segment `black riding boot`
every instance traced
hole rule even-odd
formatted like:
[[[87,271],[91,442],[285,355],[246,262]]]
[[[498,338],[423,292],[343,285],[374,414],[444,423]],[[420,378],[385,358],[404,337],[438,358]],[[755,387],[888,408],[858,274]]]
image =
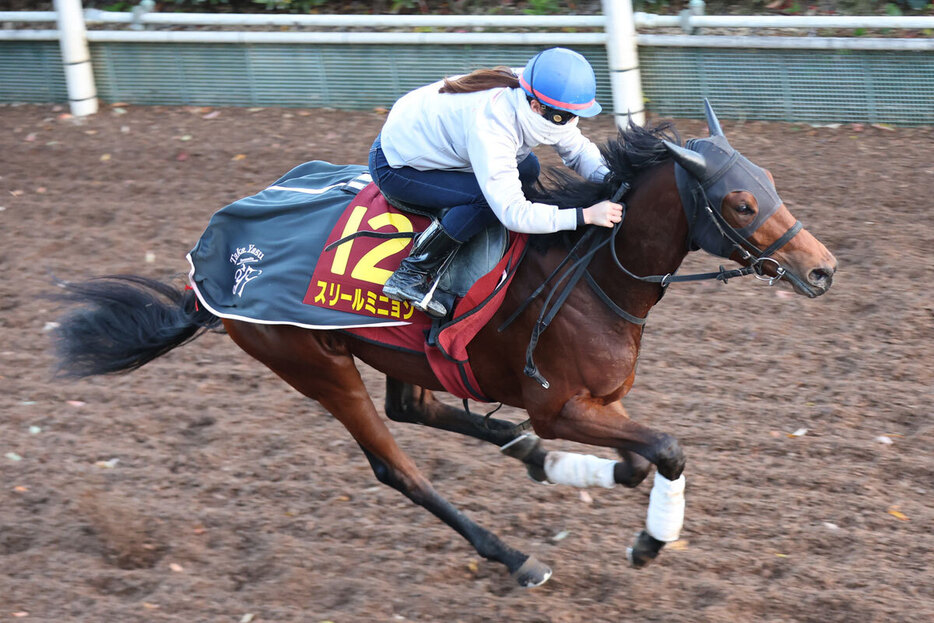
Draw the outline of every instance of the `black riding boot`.
[[[390,277],[383,286],[383,293],[391,299],[410,302],[413,307],[434,317],[441,318],[447,315],[448,310],[439,302],[432,298],[438,282],[461,244],[447,233],[438,221],[433,221],[431,225],[416,238],[409,256],[403,260],[399,267]]]

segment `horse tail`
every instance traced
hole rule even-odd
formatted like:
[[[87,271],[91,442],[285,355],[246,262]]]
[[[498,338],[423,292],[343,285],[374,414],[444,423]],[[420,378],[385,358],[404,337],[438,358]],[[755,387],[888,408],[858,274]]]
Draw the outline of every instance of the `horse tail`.
[[[182,290],[158,281],[135,275],[113,275],[79,283],[60,283],[65,292],[55,298],[80,307],[70,312],[61,319],[55,333],[55,346],[58,362],[56,376],[70,378],[130,372],[197,337],[207,330],[218,329],[222,320],[198,304],[195,293],[189,289]]]

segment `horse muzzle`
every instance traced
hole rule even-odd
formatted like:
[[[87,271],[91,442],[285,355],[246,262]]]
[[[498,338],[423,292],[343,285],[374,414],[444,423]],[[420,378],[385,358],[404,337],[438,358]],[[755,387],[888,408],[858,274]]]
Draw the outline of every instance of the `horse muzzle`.
[[[837,268],[837,263],[835,259],[811,268],[806,268],[785,264],[773,257],[765,257],[754,260],[751,264],[755,271],[754,276],[761,281],[765,281],[771,286],[780,281],[786,281],[791,284],[796,293],[815,298],[825,293],[832,284],[834,274]]]
[[[815,297],[824,293],[832,286],[833,278],[837,268],[836,261],[833,266],[821,267],[815,268],[810,271],[807,276],[807,281],[814,290],[815,294],[809,296]]]
[[[805,274],[804,279],[795,272],[786,269],[781,276],[781,278],[790,282],[795,291],[799,294],[805,295],[811,298],[815,298],[827,292],[831,286],[833,281],[833,277],[837,269],[837,263],[835,259],[833,261],[810,269]]]

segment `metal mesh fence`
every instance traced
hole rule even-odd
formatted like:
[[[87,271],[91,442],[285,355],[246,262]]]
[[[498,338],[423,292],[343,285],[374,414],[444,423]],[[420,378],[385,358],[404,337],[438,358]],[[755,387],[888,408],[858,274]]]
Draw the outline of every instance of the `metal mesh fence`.
[[[91,51],[99,97],[105,101],[141,104],[315,107],[362,109],[388,107],[405,92],[445,76],[497,65],[523,66],[527,59],[542,48],[534,46],[394,45],[283,45],[91,43]],[[810,122],[873,122],[903,124],[934,124],[934,53],[902,52],[641,47],[640,58],[646,109],[658,116],[697,118],[702,112],[701,100],[707,96],[723,118]],[[0,102],[65,102],[67,96],[58,43],[41,41],[0,42]],[[605,47],[583,46],[577,49],[591,61],[598,78],[598,98],[608,111],[612,105]]]
[[[29,103],[66,102],[68,98],[59,45],[57,42],[0,42],[0,102],[25,102]]]
[[[934,53],[879,51],[666,48],[640,49],[643,86],[648,109],[663,116],[698,117],[698,101],[707,96],[721,117],[818,123],[841,122],[869,122],[903,124],[934,124]]]
[[[310,47],[291,45],[263,45],[181,44],[93,44],[91,48],[99,95],[104,100],[143,104],[188,104],[203,105],[325,107],[352,109],[388,107],[399,97],[410,90],[446,76],[469,72],[473,69],[498,65],[521,66],[540,49],[532,46],[512,46],[494,49],[489,46],[361,45],[325,45]],[[584,49],[602,79],[597,95],[608,103],[612,100],[607,75],[605,51],[597,47],[598,55]]]

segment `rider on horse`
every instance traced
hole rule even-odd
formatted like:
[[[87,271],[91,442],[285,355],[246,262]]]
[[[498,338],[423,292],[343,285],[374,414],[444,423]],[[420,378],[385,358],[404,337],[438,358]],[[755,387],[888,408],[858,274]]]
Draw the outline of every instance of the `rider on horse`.
[[[550,233],[590,224],[611,227],[621,219],[621,205],[607,201],[574,210],[560,210],[557,206],[529,201],[521,189],[537,179],[541,166],[531,148],[541,144],[553,146],[565,164],[587,179],[601,181],[608,172],[597,147],[579,132],[578,117],[592,117],[602,111],[595,99],[596,82],[593,70],[584,56],[565,48],[551,48],[532,57],[518,76],[508,66],[477,70],[467,75],[427,85],[405,95],[395,103],[369,154],[369,166],[373,179],[387,199],[447,213],[416,238],[410,254],[385,284],[382,292],[392,299],[411,302],[413,306],[435,317],[444,317],[449,310],[433,297],[434,285],[459,247],[498,219],[509,230],[521,233]]]

